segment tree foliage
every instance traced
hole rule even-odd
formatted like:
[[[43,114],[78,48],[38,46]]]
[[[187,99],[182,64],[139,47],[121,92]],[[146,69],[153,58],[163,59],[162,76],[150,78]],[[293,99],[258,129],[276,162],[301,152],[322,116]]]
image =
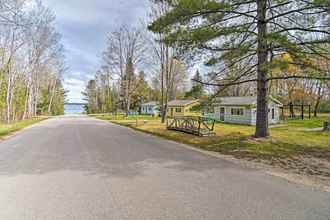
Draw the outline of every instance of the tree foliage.
[[[149,29],[156,33],[160,33],[166,36],[162,40],[168,45],[176,45],[186,54],[196,53],[203,54],[202,59],[205,65],[217,70],[208,81],[199,82],[206,85],[220,87],[224,89],[232,85],[238,85],[244,83],[256,82],[258,99],[256,137],[264,137],[268,135],[268,109],[267,100],[269,81],[276,80],[297,78],[324,79],[330,79],[329,75],[317,75],[306,72],[301,76],[292,75],[272,77],[272,70],[277,63],[272,61],[287,52],[293,60],[288,61],[303,68],[318,68],[310,61],[318,56],[329,60],[330,26],[330,18],[329,14],[330,6],[328,0],[263,0],[249,1],[237,0],[233,1],[207,0],[159,0],[158,2],[166,2],[170,8],[167,13],[156,19],[150,24]],[[228,71],[232,71],[232,67],[240,63],[239,67],[233,77],[228,78]],[[200,59],[201,55],[196,57]]]
[[[66,69],[64,62],[63,49],[60,40],[60,35],[55,31],[55,15],[39,1],[11,0],[1,0],[0,3],[0,120],[8,122],[34,117],[38,114],[63,114],[65,92],[62,85],[62,76]]]
[[[185,98],[189,98],[198,99],[202,98],[205,94],[204,87],[201,83],[197,83],[203,81],[203,79],[198,69],[192,79],[192,86],[191,90],[185,93]]]

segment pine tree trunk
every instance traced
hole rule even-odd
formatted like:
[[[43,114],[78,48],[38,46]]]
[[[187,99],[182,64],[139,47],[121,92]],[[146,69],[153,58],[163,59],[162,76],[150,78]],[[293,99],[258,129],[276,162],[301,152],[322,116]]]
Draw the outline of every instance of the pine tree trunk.
[[[320,103],[322,96],[322,82],[320,82],[318,89],[316,102],[314,108],[314,117],[317,117],[317,115]]]
[[[269,135],[268,128],[268,112],[267,89],[267,71],[266,66],[268,53],[267,48],[266,36],[267,32],[266,14],[267,8],[267,0],[257,0],[258,26],[258,66],[257,73],[258,77],[257,88],[257,114],[256,129],[255,136],[259,138],[266,137]]]
[[[161,52],[160,50],[161,58],[161,122],[164,123],[165,123],[166,115],[166,110],[167,112],[166,105],[164,92],[165,88],[164,83],[164,73],[165,69],[164,64],[165,60],[164,49],[164,45],[161,45]]]
[[[164,71],[162,67],[161,73],[162,71],[161,76],[161,122],[164,123],[165,123],[166,113],[166,111],[164,99]]]

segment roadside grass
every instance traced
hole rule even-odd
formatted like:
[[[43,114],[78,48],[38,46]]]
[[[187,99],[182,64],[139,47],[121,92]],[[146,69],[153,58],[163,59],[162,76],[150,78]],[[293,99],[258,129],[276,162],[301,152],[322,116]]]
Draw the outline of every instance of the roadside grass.
[[[141,120],[145,120],[149,121],[154,120],[160,120],[160,117],[156,117],[149,115],[131,115],[127,117],[123,114],[91,114],[89,115],[100,119],[106,120],[110,120],[110,121],[114,120],[125,121],[129,122],[130,121]]]
[[[237,125],[218,123],[215,126],[216,136],[210,137],[198,137],[184,133],[166,130],[166,125],[160,123],[160,119],[148,116],[131,116],[127,118],[123,116],[116,116],[106,115],[104,116],[97,116],[97,118],[110,121],[122,125],[127,126],[145,132],[183,143],[193,145],[210,151],[214,151],[234,155],[240,157],[286,157],[304,153],[311,151],[330,151],[330,133],[326,132],[310,130],[309,129],[319,128],[323,126],[323,121],[330,120],[330,115],[317,118],[303,120],[290,120],[285,122],[281,125],[270,129],[271,137],[266,139],[254,139],[253,136],[255,127],[251,126]]]
[[[282,168],[300,174],[316,175],[326,182],[330,182],[330,132],[324,132],[317,128],[322,128],[324,121],[330,121],[330,115],[323,115],[317,118],[303,120],[288,120],[277,126],[270,128],[271,137],[264,139],[256,139],[253,137],[255,129],[254,126],[237,125],[220,123],[215,123],[215,131],[216,135],[211,137],[200,137],[176,131],[167,130],[166,125],[161,123],[159,118],[141,116],[127,117],[129,118],[122,117],[104,116],[98,115],[97,118],[110,121],[113,123],[125,126],[147,133],[185,144],[191,145],[204,150],[216,152],[226,155],[231,155],[240,159],[244,159]]]
[[[20,121],[9,124],[0,123],[0,139],[3,137],[15,132],[32,125],[44,120],[48,118],[46,117],[36,117],[34,118]]]

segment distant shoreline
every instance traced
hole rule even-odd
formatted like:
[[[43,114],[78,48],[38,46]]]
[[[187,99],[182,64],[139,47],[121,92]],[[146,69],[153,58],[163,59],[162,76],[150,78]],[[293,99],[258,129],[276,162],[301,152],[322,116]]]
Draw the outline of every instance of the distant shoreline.
[[[84,103],[65,103],[64,106],[64,113],[67,114],[82,114],[85,110],[85,108],[84,108],[86,104]]]
[[[63,105],[86,105],[88,103],[66,103]]]

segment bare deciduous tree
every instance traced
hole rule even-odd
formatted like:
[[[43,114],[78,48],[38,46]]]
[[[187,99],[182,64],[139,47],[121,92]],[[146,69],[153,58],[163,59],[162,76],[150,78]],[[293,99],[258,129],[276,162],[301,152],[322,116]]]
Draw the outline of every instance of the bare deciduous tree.
[[[138,29],[134,28],[129,28],[124,26],[115,31],[110,33],[108,37],[107,48],[103,55],[103,58],[105,65],[109,71],[111,71],[115,79],[119,81],[120,89],[121,101],[125,110],[126,114],[128,115],[130,110],[131,104],[131,98],[136,90],[137,86],[135,69],[141,67],[144,61],[144,57],[146,52],[146,46],[142,31]]]
[[[164,123],[166,118],[166,114],[168,106],[168,102],[172,99],[176,98],[175,92],[182,83],[187,76],[187,72],[184,65],[177,57],[178,53],[175,48],[170,46],[164,42],[166,35],[160,32],[152,35],[153,41],[152,39],[151,46],[156,58],[156,62],[159,67],[159,74],[161,90],[161,96],[160,100],[161,112],[162,123]],[[150,0],[152,4],[150,17],[153,21],[163,16],[170,11],[170,5],[165,1]]]
[[[0,120],[5,118],[8,123],[13,120],[29,118],[37,115],[37,113],[55,113],[59,110],[62,111],[63,107],[57,107],[62,105],[64,101],[64,92],[61,81],[64,70],[64,56],[59,34],[55,31],[54,22],[55,18],[50,10],[43,6],[41,2],[37,0],[33,1],[15,0],[10,1],[2,0],[0,6],[0,90],[0,94],[4,94],[0,99]]]

